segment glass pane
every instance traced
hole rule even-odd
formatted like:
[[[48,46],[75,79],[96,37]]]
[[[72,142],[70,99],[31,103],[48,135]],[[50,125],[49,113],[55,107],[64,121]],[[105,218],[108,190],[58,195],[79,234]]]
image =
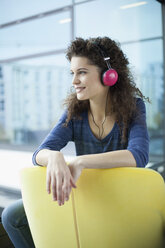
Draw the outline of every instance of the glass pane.
[[[46,0],[34,0],[36,1],[30,0],[29,1],[23,0],[12,1],[10,0],[0,0],[0,24],[6,23],[12,21],[23,18],[40,13],[52,10],[63,7],[63,6],[70,5],[72,1],[73,0],[61,0],[63,1],[58,0],[54,1],[55,0],[44,1]]]
[[[55,124],[62,112],[62,101],[65,97],[71,85],[70,68],[64,54],[40,58],[31,60],[21,61],[17,63],[1,65],[1,85],[0,90],[2,93],[0,96],[0,121],[1,131],[0,135],[1,143],[20,145],[20,144],[31,145],[33,146],[38,145],[48,132]]]
[[[83,0],[73,0],[76,2],[74,3],[80,3],[85,1]]]
[[[6,28],[0,30],[0,59],[4,59],[32,54],[35,53],[45,52],[66,47],[70,39],[70,12],[66,11],[68,12],[64,12],[44,18],[42,18],[24,23]],[[68,22],[63,22],[64,20],[68,20]]]
[[[150,98],[152,104],[146,103],[147,118],[147,122],[149,130],[150,136],[150,156],[153,160],[153,156],[157,156],[161,161],[161,156],[163,156],[163,117],[164,119],[163,112],[164,114],[163,107],[163,52],[162,39],[158,40],[151,40],[151,41],[132,44],[122,46],[123,51],[126,53],[129,58],[133,71],[135,71],[136,84],[141,90],[145,96]]]
[[[75,11],[76,19],[76,36],[90,37],[101,36],[108,36],[120,42],[149,38],[162,35],[161,16],[161,4],[154,0],[146,1],[145,0],[146,4],[135,7],[128,8],[128,4],[132,4],[132,1],[124,0],[113,1],[113,0],[99,0],[76,6],[76,13]],[[141,0],[137,0],[136,3],[142,2]],[[85,18],[83,17],[85,12]],[[126,8],[121,8],[125,6]],[[92,8],[92,13],[90,12]]]

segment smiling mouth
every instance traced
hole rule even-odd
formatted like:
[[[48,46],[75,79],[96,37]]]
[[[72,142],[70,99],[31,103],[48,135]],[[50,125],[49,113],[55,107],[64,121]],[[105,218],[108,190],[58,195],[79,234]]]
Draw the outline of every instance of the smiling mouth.
[[[76,93],[80,93],[81,91],[85,89],[85,87],[77,87],[76,89],[75,87]]]

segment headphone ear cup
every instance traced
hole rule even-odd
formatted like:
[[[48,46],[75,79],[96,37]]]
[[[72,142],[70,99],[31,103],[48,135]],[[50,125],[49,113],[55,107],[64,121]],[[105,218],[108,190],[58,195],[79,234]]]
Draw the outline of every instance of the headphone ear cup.
[[[108,70],[103,73],[102,80],[104,85],[108,86],[112,86],[117,82],[118,78],[118,73],[115,71],[117,70],[115,70],[111,68],[111,69]]]

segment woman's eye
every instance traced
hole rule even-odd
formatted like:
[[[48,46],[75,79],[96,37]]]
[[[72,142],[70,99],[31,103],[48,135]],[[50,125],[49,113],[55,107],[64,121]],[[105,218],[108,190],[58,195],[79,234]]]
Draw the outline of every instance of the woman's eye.
[[[80,71],[79,74],[86,74],[86,71]]]
[[[80,71],[77,73],[81,75],[86,74],[86,71]],[[70,72],[70,73],[73,77],[74,73],[74,72]]]

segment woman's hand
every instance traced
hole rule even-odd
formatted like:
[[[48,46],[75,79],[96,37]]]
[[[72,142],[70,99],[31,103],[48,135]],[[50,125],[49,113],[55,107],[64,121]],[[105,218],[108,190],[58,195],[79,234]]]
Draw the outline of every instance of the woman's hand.
[[[69,195],[72,187],[76,188],[76,186],[74,180],[68,167],[64,159],[63,154],[57,151],[51,151],[48,159],[47,170],[47,177],[46,179],[47,191],[49,194],[52,190],[53,200],[57,200],[59,205],[63,205],[65,201],[66,201],[69,199]]]

